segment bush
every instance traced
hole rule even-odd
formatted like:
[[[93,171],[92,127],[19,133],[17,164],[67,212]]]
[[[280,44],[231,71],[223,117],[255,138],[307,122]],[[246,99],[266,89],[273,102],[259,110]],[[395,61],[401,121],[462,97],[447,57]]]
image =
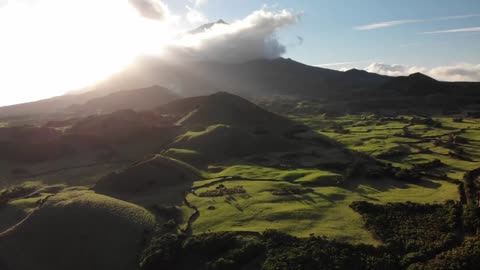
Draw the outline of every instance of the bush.
[[[457,241],[457,236],[453,233],[460,227],[461,211],[461,207],[452,201],[442,205],[417,204],[413,203],[399,203],[383,205],[377,205],[366,202],[353,202],[350,207],[361,214],[365,221],[366,228],[373,232],[379,239],[393,247],[400,249],[405,253],[404,262],[409,264],[413,262],[420,261],[448,248],[453,246]]]
[[[477,269],[480,264],[480,239],[478,236],[471,239],[466,240],[460,245],[448,251],[441,253],[436,256],[431,260],[425,263],[420,263],[412,266],[411,268],[414,269],[432,270],[441,269],[459,270],[468,269]]]
[[[198,235],[185,239],[178,237],[167,236],[156,239],[147,251],[141,265],[143,270],[148,269],[182,269],[194,270],[225,269],[234,270],[249,269],[253,270],[302,269],[314,270],[333,269],[400,269],[398,256],[392,254],[389,249],[363,245],[357,246],[328,240],[322,237],[298,238],[276,231],[269,230],[262,234],[242,233],[218,233]]]

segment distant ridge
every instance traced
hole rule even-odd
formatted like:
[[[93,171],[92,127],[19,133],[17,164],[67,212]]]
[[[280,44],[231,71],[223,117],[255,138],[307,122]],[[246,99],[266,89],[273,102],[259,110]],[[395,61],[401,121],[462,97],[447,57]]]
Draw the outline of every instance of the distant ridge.
[[[390,79],[388,82],[380,87],[381,89],[390,90],[394,90],[397,94],[405,96],[423,96],[431,94],[438,94],[443,92],[448,91],[449,87],[448,83],[440,82],[428,76],[421,73],[415,73],[408,76],[403,76]]]
[[[135,110],[149,110],[182,97],[165,88],[156,85],[149,87],[140,89],[123,91],[112,93],[106,96],[92,99],[83,104],[78,104],[70,106],[65,110],[69,112],[87,114],[92,114],[100,112],[103,113],[115,112],[115,111],[128,109]]]
[[[58,113],[65,113],[65,109],[75,104],[83,104],[95,99],[104,97],[103,102],[108,103],[108,99],[117,97],[108,94],[128,89],[143,89],[147,86],[156,85],[161,85],[178,93],[183,96],[198,96],[211,94],[220,91],[224,91],[247,97],[285,95],[301,98],[309,98],[320,99],[330,102],[354,102],[359,106],[368,99],[370,105],[373,97],[387,98],[392,102],[410,97],[426,97],[430,95],[450,95],[454,94],[456,99],[455,106],[463,106],[469,104],[475,104],[480,97],[480,82],[441,82],[422,74],[413,74],[409,76],[391,77],[354,69],[344,72],[306,65],[291,59],[280,58],[274,59],[259,59],[241,63],[224,63],[208,61],[198,61],[174,63],[155,58],[140,58],[138,63],[104,81],[92,89],[100,89],[77,95],[67,95],[39,101],[0,108],[0,118],[23,115],[36,115]],[[436,101],[428,105],[435,107]],[[442,100],[447,100],[449,96],[444,96]]]

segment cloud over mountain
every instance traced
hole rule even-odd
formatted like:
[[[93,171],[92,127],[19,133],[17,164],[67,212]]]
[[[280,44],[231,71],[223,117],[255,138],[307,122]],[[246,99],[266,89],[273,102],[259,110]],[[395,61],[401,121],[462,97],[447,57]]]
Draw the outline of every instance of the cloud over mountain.
[[[376,73],[389,76],[404,76],[409,75],[413,73],[419,72],[423,73],[426,72],[426,69],[421,67],[416,67],[414,66],[412,67],[396,64],[374,63],[373,63],[364,69],[367,71],[372,73]]]
[[[480,81],[480,65],[464,64],[461,64],[453,66],[443,66],[432,69],[429,73],[432,76],[440,80],[451,81]]]
[[[441,66],[429,69],[424,67],[410,66],[395,64],[373,63],[365,68],[366,71],[379,74],[391,76],[406,76],[418,72],[423,73],[434,78],[438,80],[445,81],[480,81],[480,65],[466,64],[461,64],[449,66]]]
[[[182,60],[213,60],[225,62],[242,62],[259,58],[275,58],[285,53],[287,46],[278,40],[276,36],[277,31],[298,21],[301,15],[288,11],[279,11],[272,8],[262,8],[239,20],[226,24],[217,24],[210,28],[194,34],[187,31],[209,20],[200,8],[206,5],[207,1],[187,1],[191,8],[170,10],[165,1],[159,0],[130,0],[126,1],[112,0],[24,0],[12,1],[0,0],[0,72],[2,76],[0,83],[0,89],[6,89],[1,96],[0,104],[5,105],[34,100],[59,95],[72,90],[87,88],[136,64],[135,59],[152,56],[167,60],[170,55],[172,62],[181,63]]]
[[[188,33],[182,36],[175,45],[170,48],[174,52],[182,51],[197,59],[227,62],[239,62],[262,58],[275,58],[280,56],[286,52],[286,47],[276,37],[276,32],[282,28],[296,23],[300,18],[302,14],[296,14],[286,10],[275,12],[262,9],[254,12],[242,20],[236,21],[230,24],[218,23],[198,33]]]

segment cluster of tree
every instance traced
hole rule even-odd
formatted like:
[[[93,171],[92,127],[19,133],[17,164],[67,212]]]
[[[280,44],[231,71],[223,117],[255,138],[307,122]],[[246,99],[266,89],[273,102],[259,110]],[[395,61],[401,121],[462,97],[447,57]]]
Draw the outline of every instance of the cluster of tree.
[[[394,158],[404,156],[410,154],[411,152],[408,146],[403,145],[399,145],[401,146],[394,147],[387,150],[377,155],[377,158],[384,159]]]
[[[254,237],[245,237],[238,233],[214,233],[188,237],[183,235],[171,234],[165,234],[151,241],[149,247],[147,247],[142,255],[141,266],[141,270],[174,269],[241,269],[242,266],[255,262],[257,257],[264,253],[264,245]]]
[[[243,269],[261,270],[296,269],[318,270],[327,269],[401,269],[399,256],[395,255],[385,247],[376,247],[364,245],[355,246],[350,244],[331,241],[321,237],[298,238],[276,231],[267,231],[263,234],[234,232],[224,233],[216,233],[193,236],[189,238],[173,234],[164,235],[154,240],[143,254],[141,264],[142,270],[165,269],[210,269],[215,270],[226,269],[230,270]]]
[[[199,194],[199,197],[219,197],[227,195],[238,194],[242,194],[246,193],[246,190],[242,187],[244,186],[237,186],[230,188],[228,188],[222,184],[218,186],[213,190],[208,190],[203,192]]]
[[[401,131],[403,132],[396,133],[393,135],[398,137],[413,138],[419,138],[420,136],[416,134],[413,133],[406,128],[405,128]]]
[[[333,122],[332,124],[331,122],[331,128],[333,132],[340,134],[349,134],[351,132],[350,130],[345,128],[344,124],[340,124],[340,123]]]
[[[377,205],[366,202],[355,202],[351,204],[351,208],[358,212],[363,216],[366,228],[386,244],[404,255],[403,260],[403,265],[408,265],[415,262],[423,261],[442,251],[447,250],[455,245],[459,242],[459,237],[456,232],[461,226],[461,222],[462,210],[461,205],[453,201],[449,201],[443,205],[417,204],[409,202],[405,203],[391,203],[384,205]]]
[[[422,172],[423,171],[416,168],[411,169],[395,167],[391,163],[387,163],[374,160],[365,156],[359,155],[346,169],[344,176],[344,181],[361,177],[378,178],[392,178],[397,180],[406,182],[415,183],[421,181],[423,177]]]
[[[463,184],[464,190],[464,195],[466,204],[464,207],[464,231],[471,233],[477,233],[480,229],[480,168],[467,172],[464,176],[464,180]]]
[[[434,120],[430,117],[422,118],[418,117],[414,117],[410,120],[410,124],[415,125],[426,125],[430,127],[438,128],[442,127],[442,123],[439,122]]]
[[[456,156],[460,156],[465,154],[465,150],[461,147],[461,144],[467,144],[468,140],[466,138],[456,135],[451,134],[448,137],[445,141],[441,139],[440,138],[434,141],[434,145],[439,146],[441,146],[453,150],[448,154],[455,157]],[[464,157],[460,159],[465,159],[465,157]]]
[[[475,205],[480,206],[480,168],[467,172],[464,176],[465,190],[467,198],[467,202]]]
[[[480,262],[480,237],[478,236],[465,240],[462,244],[452,249],[445,252],[439,254],[429,261],[424,263],[419,263],[411,265],[410,269],[428,270],[445,269],[478,269]]]
[[[357,122],[351,126],[355,127],[359,127],[375,125],[377,124],[374,120],[367,120],[367,118],[362,116],[361,121]],[[384,124],[386,123],[380,120],[378,123],[378,124],[380,125]]]
[[[387,116],[380,118],[380,120],[382,123],[395,122],[409,123],[409,120],[403,116],[394,116],[392,117]]]
[[[409,182],[418,182],[422,180],[422,175],[420,171],[416,169],[409,169],[396,167],[389,163],[382,163],[380,162],[374,166],[369,166],[366,170],[366,176],[373,178],[390,177],[400,181]]]
[[[281,196],[296,195],[300,195],[314,192],[314,190],[310,188],[297,188],[289,187],[285,187],[278,190],[272,191],[273,196],[274,195]]]
[[[178,227],[184,222],[184,218],[182,210],[178,207],[158,205],[153,205],[149,210],[153,212],[156,216],[158,221],[164,221],[163,223],[159,222],[159,224],[155,230],[159,233],[169,233],[176,232]]]
[[[464,149],[460,147],[457,147],[453,150],[455,151],[449,151],[448,155],[453,158],[455,158],[461,160],[473,162],[473,160],[465,155],[465,153]]]
[[[434,159],[434,160],[424,163],[420,163],[416,164],[413,165],[413,169],[417,171],[422,171],[434,169],[445,166],[445,164],[438,159]]]

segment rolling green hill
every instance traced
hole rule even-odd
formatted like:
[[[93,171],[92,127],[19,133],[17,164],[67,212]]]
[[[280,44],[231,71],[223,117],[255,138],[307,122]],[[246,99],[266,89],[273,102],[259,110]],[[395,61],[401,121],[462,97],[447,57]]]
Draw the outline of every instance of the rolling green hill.
[[[138,269],[137,255],[141,250],[143,242],[147,232],[152,231],[155,223],[155,217],[144,208],[122,201],[96,194],[90,191],[78,189],[63,191],[43,199],[38,207],[30,212],[26,218],[0,234],[0,261],[9,269],[46,269]],[[9,204],[26,203],[14,201]]]
[[[98,193],[138,203],[147,206],[152,206],[156,204],[174,205],[178,205],[182,202],[185,192],[189,190],[193,182],[202,179],[202,173],[193,167],[183,162],[159,155],[148,160],[140,162],[117,172],[113,172],[99,179],[93,189]]]
[[[0,145],[3,149],[0,182],[5,189],[0,191],[0,269],[176,269],[286,269],[285,264],[291,263],[298,269],[308,269],[310,263],[315,262],[311,269],[325,269],[324,263],[350,266],[354,259],[366,269],[399,269],[435,265],[445,260],[456,262],[455,251],[464,252],[468,246],[476,245],[479,220],[477,200],[480,186],[476,171],[480,157],[478,138],[480,122],[464,113],[454,116],[385,115],[380,113],[348,114],[321,113],[323,103],[313,100],[265,98],[257,105],[244,98],[224,92],[211,95],[179,99],[147,111],[124,110],[51,122],[44,126],[0,127]],[[419,74],[408,78],[400,78],[395,91],[412,91],[417,83],[430,85],[431,80]],[[476,256],[476,250],[466,252],[465,259]],[[338,252],[348,252],[343,256],[331,257]],[[283,115],[267,111],[272,108]],[[350,76],[363,76],[353,71]]]

